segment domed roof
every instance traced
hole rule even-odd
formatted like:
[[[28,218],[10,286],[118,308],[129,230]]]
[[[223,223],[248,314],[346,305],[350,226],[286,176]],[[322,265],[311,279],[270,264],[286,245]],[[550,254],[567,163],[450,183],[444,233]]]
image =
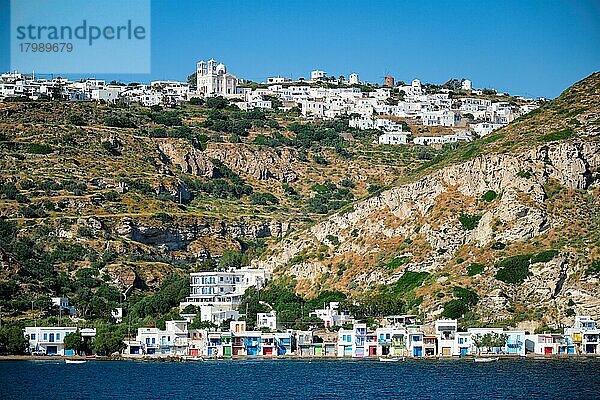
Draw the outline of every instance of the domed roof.
[[[226,66],[223,64],[221,63],[217,65],[216,70],[217,72],[221,72],[226,73]]]

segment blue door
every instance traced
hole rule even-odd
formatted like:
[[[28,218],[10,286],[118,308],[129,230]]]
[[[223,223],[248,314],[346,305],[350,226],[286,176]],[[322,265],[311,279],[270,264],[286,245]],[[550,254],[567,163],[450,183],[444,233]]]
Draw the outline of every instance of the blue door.
[[[46,354],[49,355],[56,355],[57,353],[57,346],[47,346],[46,350]]]
[[[422,355],[422,347],[418,346],[420,347],[414,347],[413,351],[413,355],[416,357],[421,357]]]
[[[460,355],[463,356],[468,354],[468,349],[466,348],[460,348]]]

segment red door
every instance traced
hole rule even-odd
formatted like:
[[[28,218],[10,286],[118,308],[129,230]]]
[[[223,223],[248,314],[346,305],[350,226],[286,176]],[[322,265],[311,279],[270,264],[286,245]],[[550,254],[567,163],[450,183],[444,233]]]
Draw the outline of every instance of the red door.
[[[553,354],[552,347],[545,347],[544,352],[544,354],[549,355]]]
[[[375,347],[370,347],[369,350],[369,355],[372,356],[376,356],[377,354],[377,348]]]
[[[273,348],[271,347],[265,347],[264,350],[264,355],[272,355],[273,353]]]

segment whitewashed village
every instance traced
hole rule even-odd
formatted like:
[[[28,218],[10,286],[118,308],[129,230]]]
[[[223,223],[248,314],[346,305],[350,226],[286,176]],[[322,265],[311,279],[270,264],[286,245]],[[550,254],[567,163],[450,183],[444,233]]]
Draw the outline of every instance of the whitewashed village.
[[[482,137],[535,109],[546,100],[511,96],[491,89],[475,89],[469,79],[451,80],[443,85],[422,84],[419,79],[413,79],[410,83],[396,82],[394,77],[386,75],[382,85],[361,82],[358,73],[334,77],[321,70],[312,70],[308,78],[291,79],[282,77],[268,77],[262,84],[241,79],[229,72],[225,64],[212,60],[197,62],[195,74],[186,82],[168,80],[154,81],[149,84],[112,82],[98,79],[89,79],[73,82],[63,78],[37,79],[34,74],[8,73],[0,75],[0,99],[14,97],[26,97],[34,100],[46,98],[80,102],[91,101],[107,103],[123,102],[139,104],[143,106],[175,106],[181,102],[213,96],[221,96],[235,103],[241,110],[272,109],[288,110],[297,107],[306,119],[332,120],[342,116],[349,116],[349,127],[363,130],[372,129],[381,131],[376,144],[399,145],[410,143],[437,146],[458,141],[470,141],[475,137]],[[441,131],[431,136],[428,130],[421,133],[409,127],[442,127]]]
[[[559,333],[537,333],[499,328],[471,328],[461,332],[455,319],[441,319],[426,325],[415,315],[392,315],[375,319],[370,323],[357,320],[337,302],[331,302],[311,313],[316,322],[308,330],[284,329],[276,312],[257,313],[256,320],[249,321],[245,311],[238,306],[247,288],[262,288],[271,278],[270,271],[242,267],[238,269],[191,273],[189,297],[179,305],[181,319],[166,321],[164,330],[154,326],[139,328],[124,341],[121,353],[111,355],[128,358],[156,358],[171,357],[182,359],[245,357],[327,357],[378,358],[415,357],[514,356],[538,355],[549,356],[575,356],[600,354],[600,329],[592,318],[580,315],[574,316],[573,324]],[[182,102],[214,96],[226,97],[242,110],[277,108],[287,110],[297,107],[304,118],[330,120],[343,116],[349,117],[349,127],[363,130],[379,130],[378,139],[373,145],[407,145],[437,146],[482,137],[535,109],[546,100],[509,96],[490,89],[475,89],[469,79],[455,80],[445,85],[422,84],[417,78],[407,83],[385,76],[382,86],[361,82],[357,73],[336,77],[327,75],[325,71],[313,70],[308,78],[267,77],[264,83],[246,82],[230,73],[225,65],[212,60],[197,62],[195,77],[191,82],[155,81],[148,84],[126,84],[95,79],[87,79],[76,82],[61,78],[39,79],[33,74],[8,73],[0,75],[0,98],[25,97],[32,99],[48,98],[74,102],[137,103],[143,106],[175,106]],[[77,328],[77,313],[66,298],[54,298],[55,302],[74,326],[27,326],[24,331],[30,355],[76,356],[81,354],[64,346],[65,337],[78,331],[86,341],[93,341],[96,334],[95,328]],[[117,308],[112,314],[117,323],[127,324],[127,315]],[[442,127],[435,136],[427,129],[418,134],[421,128]]]
[[[312,312],[315,322],[308,330],[282,329],[276,311],[257,314],[252,326],[239,308],[241,298],[248,288],[261,288],[272,277],[266,270],[243,267],[226,271],[195,272],[190,274],[190,295],[179,306],[182,319],[166,321],[164,329],[152,326],[138,328],[122,345],[122,352],[111,356],[136,359],[173,358],[183,360],[199,360],[208,358],[285,357],[321,357],[378,358],[382,361],[410,357],[464,357],[499,356],[516,357],[529,355],[550,356],[580,356],[600,354],[600,329],[590,316],[575,316],[573,326],[564,328],[563,333],[532,333],[521,330],[508,330],[501,328],[470,328],[465,331],[459,330],[456,319],[440,319],[429,325],[423,325],[416,315],[393,315],[375,319],[369,324],[355,320],[353,316],[341,309],[339,302],[331,302]],[[78,331],[83,340],[94,341],[96,329],[73,326],[46,327],[29,326],[23,331],[29,343],[29,354],[37,355],[78,356],[74,350],[65,348],[64,338]],[[66,312],[76,314],[66,298],[54,298],[54,302],[63,306]],[[115,309],[112,315],[118,323],[128,323],[121,309]]]

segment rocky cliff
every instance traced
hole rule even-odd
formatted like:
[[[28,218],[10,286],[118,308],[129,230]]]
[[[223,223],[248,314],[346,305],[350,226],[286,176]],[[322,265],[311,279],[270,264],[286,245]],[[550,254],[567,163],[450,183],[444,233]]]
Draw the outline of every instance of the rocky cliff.
[[[340,280],[331,286],[347,291],[350,281],[355,289],[363,289],[376,283],[392,283],[406,271],[423,271],[434,273],[449,269],[459,270],[465,268],[450,261],[460,255],[465,260],[494,262],[496,258],[489,247],[495,242],[519,248],[519,243],[528,243],[545,236],[570,223],[569,216],[549,205],[548,184],[564,188],[567,193],[590,193],[597,205],[597,184],[593,185],[593,171],[600,166],[600,141],[575,141],[550,143],[518,154],[490,154],[441,169],[416,181],[399,186],[358,203],[348,210],[333,215],[294,238],[286,238],[270,257],[257,261],[255,265],[295,276],[299,279],[299,288],[314,288],[317,282],[329,282],[341,263],[347,266],[350,260],[354,267],[345,269]],[[584,265],[566,248],[559,256],[547,263],[532,264],[530,277],[521,285],[508,285],[493,279],[494,267],[488,266],[488,272],[471,283],[479,289],[482,300],[479,307],[483,313],[495,318],[507,317],[511,299],[523,303],[546,304],[550,302],[566,304],[576,293],[580,301],[578,311],[599,314],[600,287],[577,279]],[[383,272],[375,266],[382,255],[405,256],[411,261],[397,268]],[[424,310],[433,316],[440,311],[440,302],[423,302]],[[461,225],[461,215],[476,216],[477,221],[473,227]],[[327,246],[326,257],[321,260],[310,257],[323,245]]]
[[[156,142],[159,153],[159,158],[163,161],[179,167],[183,173],[214,178],[214,165],[212,160],[219,160],[236,172],[249,175],[258,180],[276,180],[282,182],[295,182],[298,178],[298,173],[291,167],[295,157],[294,151],[290,149],[277,150],[269,147],[238,144],[209,143],[204,152],[193,147],[187,142],[175,141],[166,139]]]

